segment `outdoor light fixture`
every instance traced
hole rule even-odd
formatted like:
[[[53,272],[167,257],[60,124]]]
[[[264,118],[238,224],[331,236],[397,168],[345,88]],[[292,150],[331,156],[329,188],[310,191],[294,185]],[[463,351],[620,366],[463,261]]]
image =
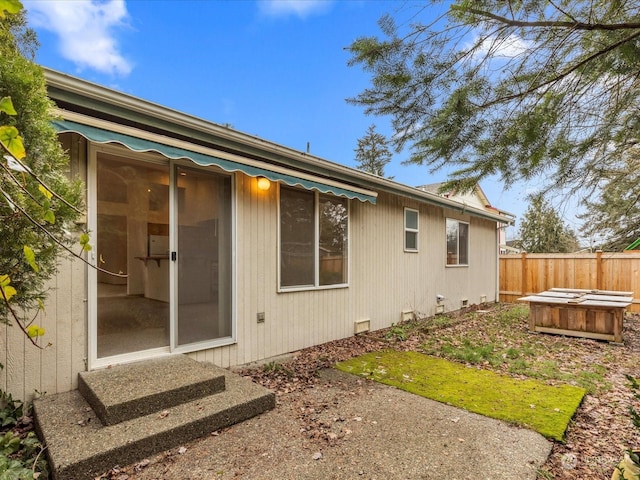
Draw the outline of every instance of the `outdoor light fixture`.
[[[258,177],[257,180],[257,185],[258,189],[264,191],[268,191],[270,188],[271,183],[270,180],[264,177]]]

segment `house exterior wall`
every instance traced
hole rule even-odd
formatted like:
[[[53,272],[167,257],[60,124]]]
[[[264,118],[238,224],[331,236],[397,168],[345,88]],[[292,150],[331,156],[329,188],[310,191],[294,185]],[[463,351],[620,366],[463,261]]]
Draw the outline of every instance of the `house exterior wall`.
[[[35,322],[46,329],[46,333],[42,340],[44,349],[34,347],[17,326],[0,325],[0,363],[5,366],[0,371],[0,388],[19,399],[30,400],[36,392],[51,394],[76,389],[78,372],[86,370],[87,346],[87,277],[85,263],[65,255],[60,258],[58,274],[49,281],[48,286],[49,292],[44,311],[39,313]],[[69,173],[71,177],[86,180],[86,142],[80,136],[68,134],[60,137],[63,147],[70,155]]]
[[[446,311],[457,310],[465,298],[469,305],[479,304],[484,296],[489,303],[497,300],[497,262],[496,223],[427,204],[409,201],[393,195],[381,194],[376,205],[351,200],[350,215],[349,287],[345,288],[285,292],[277,293],[277,268],[278,256],[277,233],[277,189],[273,188],[266,194],[257,190],[254,179],[239,175],[236,180],[237,216],[237,343],[229,346],[192,353],[194,358],[226,367],[248,363],[353,335],[354,322],[369,319],[373,331],[401,321],[402,310],[411,310],[427,316],[436,314],[436,295],[442,294]],[[446,267],[445,217],[470,222],[470,266]],[[404,252],[404,206],[420,211],[419,253]],[[257,312],[265,312],[265,323],[256,323]]]
[[[371,319],[372,329],[383,328],[401,320],[401,310],[412,310],[423,315],[431,316],[436,313],[436,295],[443,295],[445,311],[460,309],[462,299],[467,299],[469,305],[480,303],[480,295],[486,295],[488,301],[494,300],[497,256],[495,222],[482,220],[439,207],[411,201],[395,196],[383,194],[378,197],[378,205],[358,205],[362,218],[352,217],[359,231],[354,239],[362,248],[352,250],[352,267],[356,281],[353,282],[354,296],[359,305],[357,314]],[[445,218],[453,218],[470,223],[470,245],[469,266],[446,266]],[[419,211],[419,248],[417,253],[405,252],[403,248],[403,207],[409,207]]]
[[[369,319],[373,331],[401,321],[402,310],[411,310],[424,315],[436,314],[436,295],[443,295],[445,311],[458,310],[465,298],[469,305],[479,304],[483,295],[487,301],[497,301],[497,222],[381,192],[376,205],[350,200],[349,223],[349,286],[341,288],[278,292],[278,185],[266,192],[257,189],[256,179],[237,172],[234,176],[236,245],[235,252],[235,292],[236,340],[234,344],[188,354],[198,360],[212,362],[223,367],[241,365],[353,335],[355,321]],[[52,280],[51,294],[39,321],[47,330],[44,340],[53,344],[41,351],[33,347],[16,327],[3,327],[0,343],[5,369],[0,372],[0,387],[19,398],[28,399],[37,391],[52,394],[77,388],[77,373],[86,370],[87,346],[87,267],[80,261],[63,259],[57,277]],[[446,266],[445,218],[453,218],[470,223],[468,266]],[[72,171],[86,180],[86,142],[77,135],[63,135],[62,139],[72,158]],[[415,252],[404,252],[404,207],[419,210],[419,250]],[[257,312],[265,312],[265,323],[257,323]]]

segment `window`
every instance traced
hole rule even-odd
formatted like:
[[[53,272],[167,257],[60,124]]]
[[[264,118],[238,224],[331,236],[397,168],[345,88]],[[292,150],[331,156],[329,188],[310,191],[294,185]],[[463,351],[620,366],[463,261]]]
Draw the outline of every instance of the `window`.
[[[417,252],[418,250],[419,217],[419,211],[408,208],[404,208],[404,229],[405,233],[404,240],[404,250],[408,252]]]
[[[447,258],[447,265],[468,265],[469,239],[469,223],[447,218],[446,221],[446,236]]]
[[[343,285],[347,283],[348,237],[348,200],[333,196],[282,186],[280,186],[280,288],[321,287],[336,285]]]

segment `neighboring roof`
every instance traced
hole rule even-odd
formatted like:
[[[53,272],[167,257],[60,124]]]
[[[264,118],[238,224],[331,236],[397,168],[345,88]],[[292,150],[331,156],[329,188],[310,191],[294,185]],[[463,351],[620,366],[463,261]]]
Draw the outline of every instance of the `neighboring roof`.
[[[463,203],[467,203],[467,200],[471,200],[476,203],[484,209],[491,210],[510,218],[511,222],[515,220],[515,215],[492,206],[487,196],[479,184],[476,184],[472,192],[461,194],[455,191],[442,191],[445,182],[441,182],[415,187],[418,189]]]
[[[441,183],[434,183],[425,185],[417,186],[416,188],[421,190],[435,194],[441,195],[447,197],[448,197],[449,193],[447,192],[442,193],[440,190],[445,183],[443,182],[439,182]]]
[[[633,250],[640,249],[640,238],[638,238],[627,247],[626,246],[625,250]]]
[[[507,253],[513,254],[517,254],[522,252],[523,251],[519,248],[514,247],[507,244],[501,244],[499,248],[503,250]]]
[[[336,163],[250,135],[123,93],[47,68],[43,68],[47,82],[48,94],[60,109],[63,116],[68,112],[141,131],[154,135],[232,155],[237,159],[242,158],[253,160],[270,169],[285,169],[295,175],[312,175],[320,181],[336,182],[359,189],[364,189],[375,192],[385,192],[467,213],[471,215],[505,223],[512,223],[514,218],[496,209],[493,211],[472,207],[463,203]]]
[[[435,183],[418,186],[416,188],[432,193],[447,197],[451,197],[456,195],[458,193],[455,191],[447,191],[441,192],[442,189],[446,182],[438,182],[440,183]],[[484,202],[484,204],[489,205],[490,203],[486,195],[479,184],[476,184],[474,191],[478,198]]]

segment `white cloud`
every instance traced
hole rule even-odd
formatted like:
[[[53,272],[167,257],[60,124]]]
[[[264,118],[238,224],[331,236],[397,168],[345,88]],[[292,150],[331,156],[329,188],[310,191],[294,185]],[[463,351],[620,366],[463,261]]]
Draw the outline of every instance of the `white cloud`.
[[[325,0],[259,0],[258,4],[261,12],[269,16],[278,17],[284,17],[294,15],[303,19],[313,14],[322,14],[329,10],[333,1]]]
[[[133,65],[121,54],[115,33],[118,28],[126,27],[128,16],[124,0],[78,0],[74,1],[58,0],[27,0],[23,2],[28,12],[30,25],[52,31],[59,39],[59,47],[61,55],[81,68],[90,68],[104,73],[126,75],[130,73]]]
[[[493,37],[486,38],[481,42],[480,47],[475,53],[476,56],[489,54],[491,58],[505,58],[507,59],[514,58],[525,53],[530,50],[531,45],[515,34],[512,34],[505,38],[498,40]],[[479,40],[479,36],[474,39],[474,43]]]

